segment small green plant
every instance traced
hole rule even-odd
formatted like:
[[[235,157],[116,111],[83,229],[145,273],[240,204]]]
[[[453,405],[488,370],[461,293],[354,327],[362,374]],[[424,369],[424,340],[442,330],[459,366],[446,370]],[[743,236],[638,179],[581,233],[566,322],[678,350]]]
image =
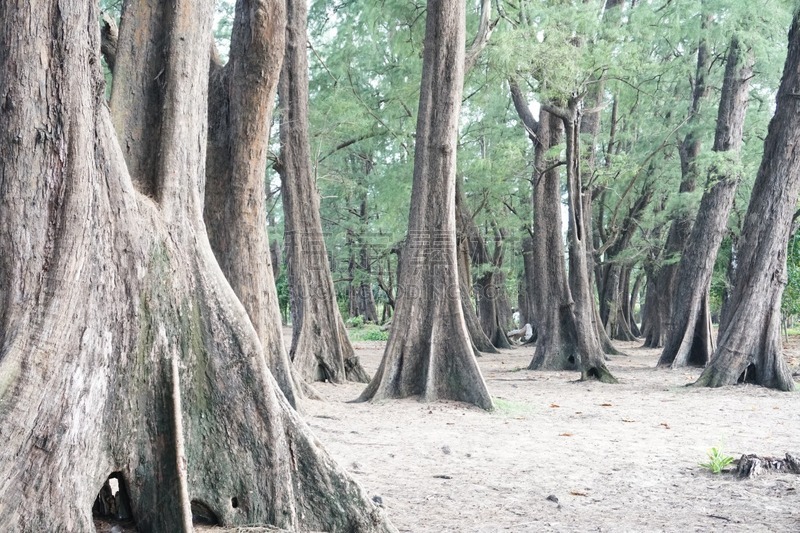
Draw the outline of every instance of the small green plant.
[[[722,450],[716,447],[712,447],[708,452],[709,461],[706,463],[700,463],[700,466],[708,469],[714,474],[718,474],[722,472],[722,470],[733,462],[734,458],[723,453]]]
[[[347,327],[356,328],[360,328],[364,325],[364,321],[363,317],[359,315],[360,316],[351,317],[347,319],[346,323]]]
[[[389,336],[388,331],[381,330],[380,326],[372,324],[366,324],[361,327],[348,330],[348,333],[351,341],[387,341]]]

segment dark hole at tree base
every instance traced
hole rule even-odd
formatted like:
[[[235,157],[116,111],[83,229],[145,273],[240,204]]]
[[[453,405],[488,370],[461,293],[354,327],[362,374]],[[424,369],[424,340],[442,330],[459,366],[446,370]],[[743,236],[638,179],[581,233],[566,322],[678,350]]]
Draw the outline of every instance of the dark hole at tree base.
[[[101,488],[92,508],[92,513],[98,531],[105,531],[103,527],[97,524],[106,524],[119,525],[118,531],[128,531],[135,530],[135,524],[127,485],[121,472],[112,472]]]
[[[192,521],[194,525],[219,525],[220,523],[218,518],[208,505],[198,500],[192,500],[191,505]]]
[[[737,382],[740,384],[745,383],[757,384],[757,369],[755,363],[750,363],[744,371],[739,377]]]

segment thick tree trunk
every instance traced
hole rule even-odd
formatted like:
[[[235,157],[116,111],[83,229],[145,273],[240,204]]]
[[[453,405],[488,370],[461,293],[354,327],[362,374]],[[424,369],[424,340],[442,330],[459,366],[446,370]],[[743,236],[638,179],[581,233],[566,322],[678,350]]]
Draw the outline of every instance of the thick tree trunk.
[[[796,387],[781,351],[780,316],[781,299],[786,282],[786,258],[788,238],[800,191],[800,153],[795,149],[800,141],[800,125],[797,109],[797,95],[800,91],[800,16],[796,13],[789,34],[789,46],[783,76],[776,99],[776,110],[764,143],[764,152],[739,240],[738,265],[727,319],[720,324],[719,345],[710,363],[695,385],[722,386],[745,380],[776,389],[790,391]]]
[[[729,171],[722,175],[717,171],[712,170],[693,228],[678,265],[677,279],[681,280],[674,293],[665,296],[672,299],[670,327],[658,365],[676,368],[687,365],[706,366],[714,349],[709,302],[709,290],[717,253],[727,229],[728,216],[733,203],[740,176]],[[731,41],[719,107],[714,146],[715,153],[730,152],[736,156],[742,143],[743,132],[749,88],[749,80],[752,74],[752,56],[741,50],[738,40],[734,37]]]
[[[154,3],[128,1],[116,61],[115,90],[123,91],[113,100],[127,109],[116,122],[125,133],[119,143],[104,99],[96,3],[56,0],[32,4],[0,3],[0,94],[4,95],[0,114],[0,212],[0,249],[13,251],[0,257],[0,480],[0,530],[10,532],[93,531],[92,503],[111,472],[123,478],[139,531],[192,531],[191,506],[208,508],[220,525],[271,524],[295,530],[393,531],[359,487],[322,450],[284,398],[267,368],[259,335],[216,262],[203,223],[208,70],[212,4],[179,0],[163,11]],[[134,107],[158,102],[160,114],[142,108],[137,117]],[[155,129],[137,129],[136,122],[145,117]],[[146,137],[150,153],[130,143]]]
[[[295,397],[297,393],[283,339],[277,293],[266,226],[266,193],[264,181],[272,110],[282,61],[286,19],[284,2],[271,0],[254,2],[253,6],[262,12],[245,9],[237,10],[231,37],[230,59],[224,68],[212,58],[209,84],[208,133],[204,219],[217,261],[237,296],[244,306],[261,340],[270,370],[291,404],[296,405]]]
[[[291,293],[293,334],[290,357],[303,378],[309,381],[327,381],[340,384],[346,380],[366,382],[370,379],[361,366],[347,335],[339,310],[324,241],[320,216],[318,191],[312,175],[308,131],[308,70],[306,26],[307,20],[307,2],[300,0],[287,0],[286,52],[279,87],[281,114],[280,133],[281,151],[278,169],[281,177],[288,279]]]
[[[376,400],[417,395],[423,400],[452,399],[472,403],[486,409],[494,407],[477,365],[462,311],[457,262],[455,196],[456,174],[456,142],[464,74],[465,4],[458,0],[428,0],[426,30],[417,129],[414,174],[407,241],[402,254],[399,275],[397,307],[389,340],[378,371],[359,399]]]

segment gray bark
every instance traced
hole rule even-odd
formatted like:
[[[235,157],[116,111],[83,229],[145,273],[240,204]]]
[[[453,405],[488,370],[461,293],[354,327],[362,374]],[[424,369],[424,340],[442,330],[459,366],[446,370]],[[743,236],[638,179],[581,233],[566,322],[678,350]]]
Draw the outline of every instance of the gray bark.
[[[460,0],[428,0],[417,130],[414,173],[407,240],[400,259],[397,305],[389,340],[378,371],[361,396],[361,401],[418,396],[424,401],[450,399],[472,403],[489,410],[493,404],[477,365],[462,311],[457,262],[455,196],[457,131],[464,77],[465,5]]]
[[[117,55],[116,101],[124,112],[116,122],[126,132],[118,139],[105,102],[96,4],[73,0],[30,4],[0,3],[0,95],[0,249],[8,251],[0,256],[0,503],[0,530],[11,532],[93,532],[92,503],[111,472],[119,472],[128,490],[132,512],[140,531],[191,531],[191,502],[203,503],[222,525],[273,524],[284,528],[350,531],[394,531],[356,483],[328,457],[277,388],[266,364],[259,336],[215,260],[203,223],[209,47],[212,4],[179,0],[157,16],[145,2],[128,2]],[[144,134],[133,108],[158,101],[161,113],[140,109],[158,128],[149,131],[150,163],[136,162],[145,152],[127,143]]]
[[[658,365],[676,368],[687,365],[706,366],[714,349],[709,302],[709,290],[717,253],[723,238],[727,232],[727,222],[740,178],[738,172],[712,169],[693,228],[678,265],[677,279],[681,280],[674,293],[665,297],[672,298],[670,328]],[[718,153],[729,152],[737,155],[742,142],[749,87],[749,80],[752,75],[752,55],[741,49],[738,39],[734,37],[731,41],[719,107],[713,151]]]
[[[229,61],[224,67],[212,59],[209,83],[208,132],[204,218],[215,257],[232,288],[244,306],[261,340],[270,369],[290,403],[296,405],[296,396],[301,388],[295,386],[282,335],[280,312],[267,230],[266,193],[264,181],[272,111],[283,54],[286,16],[284,2],[259,0],[240,4],[233,23]]]
[[[671,295],[677,291],[678,279],[678,263],[673,261],[680,256],[692,231],[693,217],[688,213],[680,212],[673,221],[668,232],[663,257],[668,262],[661,267],[655,280],[658,293],[658,307],[651,310],[653,318],[659,322],[657,326],[653,323],[651,332],[646,341],[646,346],[654,348],[663,348],[670,326],[670,322],[673,312],[672,306],[673,302]],[[682,179],[679,190],[679,195],[695,191],[697,181],[696,160],[702,148],[701,140],[697,131],[700,106],[707,93],[706,77],[709,59],[708,48],[705,40],[701,38],[697,52],[697,61],[688,124],[689,131],[679,146]]]
[[[800,92],[800,18],[796,13],[789,34],[788,54],[776,100],[776,110],[764,142],[764,151],[739,241],[734,287],[730,299],[730,309],[720,326],[719,343],[715,354],[696,384],[713,387],[734,384],[742,380],[785,391],[794,390],[795,385],[782,353],[780,329],[780,310],[781,298],[786,282],[786,258],[788,238],[800,191],[800,155],[795,148],[800,141],[800,127],[797,110],[797,96]]]
[[[337,302],[320,219],[318,191],[312,175],[308,126],[308,68],[306,27],[307,21],[307,2],[300,0],[287,0],[286,52],[279,87],[281,115],[280,132],[281,150],[278,168],[282,183],[287,271],[291,295],[293,333],[290,356],[303,379],[310,381],[327,381],[340,384],[346,380],[366,382],[370,379],[361,366],[347,335]]]

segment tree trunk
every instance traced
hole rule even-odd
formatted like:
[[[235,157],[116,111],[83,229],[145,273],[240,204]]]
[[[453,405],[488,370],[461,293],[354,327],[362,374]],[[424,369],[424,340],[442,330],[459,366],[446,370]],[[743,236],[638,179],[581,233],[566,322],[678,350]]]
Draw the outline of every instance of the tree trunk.
[[[296,405],[292,371],[283,340],[279,307],[266,226],[266,194],[264,180],[271,118],[278,78],[283,57],[282,50],[285,37],[285,7],[282,2],[265,1],[262,8],[274,11],[270,16],[258,17],[248,10],[240,9],[236,12],[231,39],[230,59],[225,67],[212,58],[209,82],[208,132],[204,218],[215,257],[232,288],[244,306],[261,340],[270,370],[291,404]]]
[[[123,478],[139,531],[191,532],[193,503],[211,511],[220,525],[273,524],[284,528],[349,531],[393,531],[359,486],[327,456],[286,401],[269,372],[259,336],[215,260],[203,222],[211,3],[178,0],[166,8],[157,3],[128,1],[116,57],[115,104],[121,106],[116,122],[123,134],[118,142],[105,100],[96,3],[69,0],[0,4],[0,43],[0,132],[0,249],[14,252],[0,256],[0,422],[3,437],[0,455],[0,531],[93,531],[92,503],[111,472]],[[142,150],[137,139],[146,139],[151,152]],[[281,11],[263,7],[254,12],[274,14]]]
[[[677,279],[681,280],[674,293],[665,296],[672,299],[670,327],[658,365],[676,368],[688,365],[705,367],[714,349],[709,302],[709,290],[717,253],[727,229],[728,218],[740,177],[738,173],[724,170],[712,170],[694,225],[678,266]],[[718,153],[729,152],[737,156],[742,140],[749,89],[749,81],[753,69],[752,55],[741,50],[738,40],[735,36],[731,41],[721,95],[713,150]]]
[[[291,293],[293,334],[290,352],[291,359],[303,378],[309,381],[327,381],[340,384],[346,380],[366,382],[370,379],[361,366],[350,342],[339,311],[322,231],[318,192],[312,175],[308,131],[308,70],[306,26],[307,18],[307,2],[298,0],[287,0],[286,52],[279,87],[281,114],[280,134],[281,151],[278,169],[281,177],[288,279]]]
[[[566,138],[567,186],[568,195],[569,215],[568,243],[569,247],[569,285],[574,307],[573,312],[577,338],[577,348],[580,359],[579,364],[582,380],[593,378],[608,383],[618,382],[606,367],[604,361],[606,352],[601,344],[600,334],[602,329],[591,288],[589,260],[593,255],[590,250],[591,233],[589,229],[590,217],[585,215],[590,207],[590,199],[584,197],[580,169],[580,117],[576,110],[578,102],[572,101],[569,109],[571,117],[563,118]],[[612,351],[616,352],[609,340],[608,344]]]
[[[417,395],[424,401],[451,399],[472,403],[486,409],[494,407],[477,365],[462,311],[457,263],[455,198],[457,133],[464,74],[465,4],[458,0],[428,0],[417,129],[414,172],[407,241],[401,256],[396,313],[387,347],[376,375],[361,396],[360,400],[376,400]]]
[[[738,263],[728,316],[720,325],[719,344],[714,356],[695,384],[713,387],[734,384],[741,380],[750,381],[767,387],[788,391],[796,387],[782,353],[780,330],[780,304],[786,282],[786,258],[788,238],[800,191],[800,155],[795,148],[800,141],[800,125],[797,112],[797,95],[800,90],[800,16],[796,13],[789,34],[788,54],[776,101],[776,110],[764,142],[764,152],[739,240]]]
[[[673,295],[678,291],[678,263],[674,260],[679,258],[691,233],[693,220],[689,213],[679,212],[673,221],[668,232],[663,258],[666,262],[659,271],[656,281],[659,296],[658,300],[657,317],[660,324],[653,332],[659,335],[647,338],[649,347],[660,348],[664,346],[673,313]],[[688,193],[695,190],[697,180],[696,161],[701,149],[701,141],[699,133],[695,131],[698,127],[698,115],[701,103],[707,92],[707,87],[705,81],[708,68],[708,51],[706,41],[701,37],[697,53],[697,62],[693,87],[692,99],[688,123],[689,130],[679,147],[682,178],[678,194]]]
[[[471,341],[475,349],[476,356],[480,356],[480,352],[497,354],[499,352],[483,328],[472,302],[471,263],[470,259],[471,253],[471,233],[476,230],[474,221],[466,206],[466,199],[463,192],[463,183],[461,177],[456,177],[456,196],[455,200],[456,210],[457,245],[457,258],[459,273],[459,286],[462,310]]]

